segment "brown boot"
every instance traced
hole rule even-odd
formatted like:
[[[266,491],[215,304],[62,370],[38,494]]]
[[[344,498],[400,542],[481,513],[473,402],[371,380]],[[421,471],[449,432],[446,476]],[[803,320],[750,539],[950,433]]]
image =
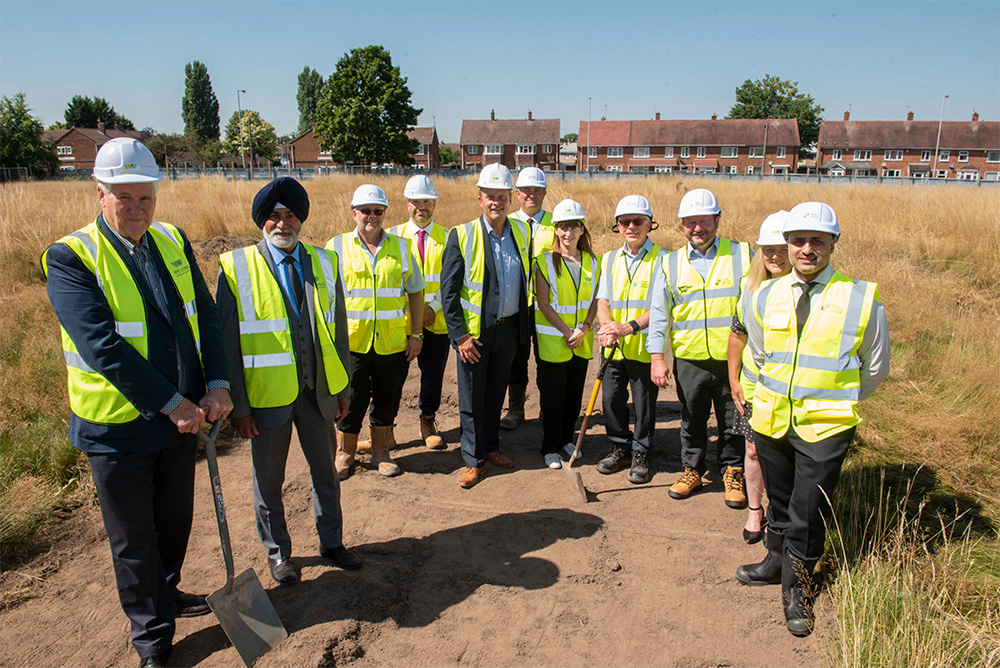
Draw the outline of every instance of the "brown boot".
[[[341,480],[348,478],[355,464],[355,455],[357,450],[358,440],[358,434],[347,434],[337,429],[336,434],[337,446],[335,460],[335,468],[338,475]]]
[[[363,439],[358,442],[357,451],[358,454],[371,454],[371,439]],[[390,432],[388,446],[389,450],[397,448],[397,444],[394,437],[394,426],[389,428]]]
[[[388,444],[392,436],[392,426],[386,426],[382,427],[374,426],[370,426],[372,437],[371,443],[372,451],[372,461],[377,464],[379,473],[384,476],[389,477],[399,476],[402,472],[399,466],[394,462],[389,454]]]
[[[434,414],[426,415],[421,414],[419,419],[420,421],[420,435],[427,447],[434,450],[440,450],[447,447],[442,437],[439,435]]]
[[[724,499],[726,505],[731,508],[738,509],[742,509],[746,507],[747,503],[747,499],[745,491],[744,474],[744,467],[738,467],[728,466],[723,475],[723,481],[725,490]]]
[[[515,429],[525,418],[525,410],[524,406],[525,402],[527,385],[510,385],[508,388],[508,402],[507,409],[504,416],[500,419],[500,427],[504,429]]]

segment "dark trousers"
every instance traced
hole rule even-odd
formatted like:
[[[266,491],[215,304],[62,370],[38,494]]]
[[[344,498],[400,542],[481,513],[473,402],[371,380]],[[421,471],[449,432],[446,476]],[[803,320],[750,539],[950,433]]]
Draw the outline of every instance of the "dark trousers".
[[[292,545],[285,518],[282,491],[293,423],[298,435],[299,443],[310,469],[312,502],[315,523],[320,542],[324,547],[333,548],[342,546],[342,517],[338,476],[333,468],[335,443],[332,424],[323,417],[315,398],[315,390],[301,392],[295,402],[288,422],[276,428],[259,427],[259,434],[251,440],[253,492],[256,523],[259,537],[266,549],[269,558],[275,560],[291,557]]]
[[[513,317],[496,326],[496,333],[494,341],[477,348],[480,358],[478,362],[468,364],[462,361],[456,350],[462,456],[467,467],[484,467],[486,452],[499,451],[499,429],[500,415],[510,374],[511,364],[519,338],[518,318]]]
[[[359,434],[365,414],[371,405],[369,420],[370,426],[392,426],[399,408],[401,393],[400,389],[405,380],[409,365],[403,352],[386,355],[380,355],[373,349],[366,353],[350,353],[351,362],[350,405],[347,415],[338,423],[337,428],[342,432],[350,434]]]
[[[649,453],[655,430],[656,403],[659,389],[652,381],[650,375],[651,363],[629,360],[616,360],[609,363],[603,383],[603,407],[606,431],[610,441],[617,446],[644,454]],[[633,405],[635,412],[635,431],[629,429],[629,414],[628,405],[629,389],[631,389]]]
[[[707,424],[713,404],[718,425],[717,460],[720,467],[743,467],[745,452],[745,438],[733,430],[735,409],[728,378],[727,362],[723,360],[688,360],[674,358],[674,371],[678,399],[682,406],[682,419],[680,432],[681,460],[684,466],[693,468],[702,475],[706,470],[705,459],[708,441]]]
[[[568,443],[573,443],[576,423],[580,413],[581,402],[587,375],[588,360],[574,355],[569,361],[556,363],[539,360],[537,375],[540,392],[540,403],[543,416],[543,440],[541,450],[543,454],[555,453]]]
[[[840,475],[842,465],[856,428],[851,428],[816,443],[805,442],[791,428],[781,438],[771,438],[756,432],[756,447],[769,499],[768,520],[770,528],[785,534],[785,544],[789,553],[802,560],[815,560],[822,557],[826,531],[824,516],[831,510],[827,498],[831,499]]]
[[[131,624],[132,644],[141,658],[170,650],[175,629],[174,614],[170,592],[178,586],[192,523],[195,470],[196,436],[176,433],[163,450],[147,452],[92,453],[88,456],[106,530],[109,538],[120,603]]]
[[[423,415],[434,415],[440,407],[443,380],[450,348],[450,340],[447,334],[437,334],[425,329],[421,351],[417,358],[417,363],[421,374],[418,407]],[[403,392],[401,383],[399,392]]]
[[[532,346],[534,350],[534,354],[537,370],[537,365],[540,360],[538,352],[537,337],[535,333],[534,316],[534,307],[529,307],[529,329],[531,333],[531,341],[527,343],[518,342],[512,363],[509,381],[509,385],[520,385],[527,386],[529,382],[529,371],[528,364]],[[541,392],[541,381],[536,374],[536,385]]]

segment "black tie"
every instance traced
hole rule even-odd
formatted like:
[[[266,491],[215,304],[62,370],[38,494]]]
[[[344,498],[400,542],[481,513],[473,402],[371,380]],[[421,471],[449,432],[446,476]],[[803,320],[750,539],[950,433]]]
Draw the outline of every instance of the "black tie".
[[[800,338],[805,323],[808,318],[810,311],[810,303],[809,294],[813,284],[811,283],[798,283],[802,291],[796,306],[796,314],[798,335]]]

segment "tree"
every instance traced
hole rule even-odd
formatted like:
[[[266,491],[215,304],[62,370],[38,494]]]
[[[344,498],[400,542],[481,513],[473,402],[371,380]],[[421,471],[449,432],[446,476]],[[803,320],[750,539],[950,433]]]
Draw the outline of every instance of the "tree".
[[[304,134],[313,126],[318,102],[325,81],[318,71],[312,69],[307,66],[298,77],[298,89],[297,98],[299,113],[298,135]]]
[[[40,119],[32,116],[23,92],[18,92],[12,97],[3,96],[0,100],[0,167],[26,167],[31,171],[48,171],[55,168],[57,161],[51,148],[42,141],[43,125]]]
[[[189,140],[185,135],[177,133],[171,134],[155,134],[144,143],[154,156],[158,164],[164,167],[168,167],[172,164],[177,162],[183,154],[191,149],[191,145]]]
[[[117,113],[111,105],[104,98],[98,97],[91,98],[83,95],[75,95],[68,104],[64,114],[64,119],[67,127],[96,128],[99,122],[103,123],[107,129],[116,127],[121,130],[134,130],[134,125],[129,119]]]
[[[561,143],[570,143],[577,142],[578,138],[578,133],[568,133],[561,138]]]
[[[451,164],[461,164],[461,158],[460,154],[442,143],[439,147],[439,164],[443,166]]]
[[[65,130],[71,128],[68,124],[63,121],[57,121],[50,124],[45,130]]]
[[[314,128],[321,149],[331,150],[333,161],[363,164],[392,162],[403,165],[412,164],[411,154],[418,150],[420,143],[408,137],[406,132],[414,126],[422,110],[414,108],[411,104],[411,92],[406,85],[407,79],[401,76],[399,68],[393,66],[389,52],[381,46],[370,45],[354,49],[341,58],[322,92],[316,114]]]
[[[755,81],[746,80],[736,91],[736,103],[731,109],[727,118],[741,119],[792,118],[797,119],[801,144],[800,157],[808,153],[808,148],[818,140],[821,116],[824,109],[816,103],[812,96],[799,92],[797,82],[783,80],[776,76],[765,75],[764,79]]]
[[[185,92],[182,102],[182,116],[185,126],[185,133],[192,137],[199,143],[211,140],[218,140],[220,136],[220,121],[218,100],[213,90],[207,68],[204,64],[196,60],[185,65]]]
[[[262,157],[274,161],[277,147],[277,136],[273,125],[262,119],[258,112],[244,108],[242,118],[243,146],[248,158],[250,157],[251,142],[254,156]],[[233,155],[240,155],[241,145],[240,129],[241,123],[239,111],[233,113],[226,127],[226,137],[222,145],[226,152]]]

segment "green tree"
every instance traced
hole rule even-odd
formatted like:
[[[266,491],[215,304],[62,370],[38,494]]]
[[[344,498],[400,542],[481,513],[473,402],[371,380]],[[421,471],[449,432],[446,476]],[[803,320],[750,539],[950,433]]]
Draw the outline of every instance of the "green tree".
[[[164,167],[169,167],[180,160],[183,154],[192,149],[189,138],[183,134],[174,133],[170,134],[154,134],[144,143],[153,154],[158,164]]]
[[[766,75],[763,80],[752,81],[748,79],[736,90],[736,103],[731,109],[727,118],[740,119],[796,118],[801,142],[800,156],[806,155],[809,147],[818,140],[821,116],[824,109],[816,103],[813,97],[799,91],[797,82],[783,80],[776,76]]]
[[[62,121],[57,121],[50,124],[45,130],[65,130],[71,128],[66,122]]]
[[[561,143],[572,143],[578,140],[578,133],[568,133],[561,138]]]
[[[243,145],[248,159],[250,158],[251,138],[253,155],[274,161],[277,147],[277,137],[274,127],[260,116],[258,112],[244,108],[242,119]],[[223,143],[223,147],[227,153],[240,156],[241,146],[240,128],[241,122],[239,112],[234,112],[226,126],[226,137]]]
[[[392,162],[403,165],[412,164],[411,154],[418,150],[419,142],[408,137],[406,132],[414,126],[421,111],[411,105],[411,92],[406,85],[407,79],[401,76],[399,68],[393,66],[389,52],[381,46],[370,45],[354,49],[340,59],[334,72],[323,89],[315,118],[314,129],[322,149],[331,150],[333,161],[363,164]]]
[[[304,134],[313,126],[318,102],[325,82],[319,72],[306,66],[298,78],[298,89],[297,98],[299,113],[299,122],[296,135]]]
[[[220,121],[218,100],[213,90],[207,67],[196,59],[185,66],[185,93],[182,100],[182,116],[185,126],[185,133],[194,138],[198,143],[220,139]]]
[[[51,148],[42,141],[43,125],[40,119],[32,116],[23,92],[18,92],[12,97],[3,96],[0,100],[0,167],[26,167],[32,172],[45,172],[55,168],[57,161]]]
[[[460,154],[442,143],[439,147],[439,164],[443,166],[451,164],[461,164],[461,158]]]
[[[68,104],[64,114],[64,119],[67,127],[96,128],[101,121],[108,129],[116,127],[121,130],[135,130],[134,125],[129,119],[117,113],[111,105],[104,98],[98,97],[91,98],[83,95],[75,95]]]

